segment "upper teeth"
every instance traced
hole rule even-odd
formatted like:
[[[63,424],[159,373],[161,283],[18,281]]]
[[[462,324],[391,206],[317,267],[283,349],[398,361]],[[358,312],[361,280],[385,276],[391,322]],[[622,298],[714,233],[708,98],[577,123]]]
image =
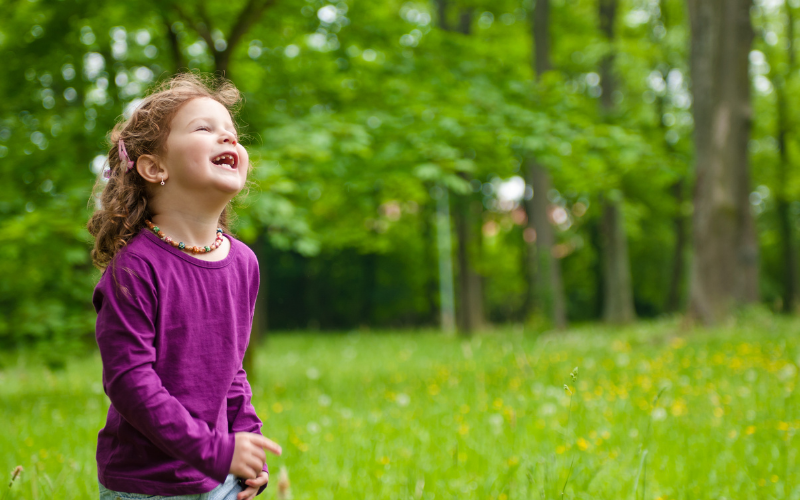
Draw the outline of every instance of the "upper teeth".
[[[234,160],[234,159],[232,155],[227,154],[223,154],[213,159],[214,162],[221,161],[225,159],[229,159],[232,163]]]

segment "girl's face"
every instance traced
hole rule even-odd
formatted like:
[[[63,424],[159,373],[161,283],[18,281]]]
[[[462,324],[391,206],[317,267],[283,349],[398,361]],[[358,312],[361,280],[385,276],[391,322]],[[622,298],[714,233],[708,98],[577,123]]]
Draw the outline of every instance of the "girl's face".
[[[170,132],[166,142],[166,151],[162,157],[169,174],[169,180],[173,188],[180,188],[200,194],[211,194],[215,192],[233,197],[244,188],[249,167],[249,158],[246,150],[239,144],[237,133],[229,112],[223,105],[211,98],[195,98],[182,105],[170,123]]]

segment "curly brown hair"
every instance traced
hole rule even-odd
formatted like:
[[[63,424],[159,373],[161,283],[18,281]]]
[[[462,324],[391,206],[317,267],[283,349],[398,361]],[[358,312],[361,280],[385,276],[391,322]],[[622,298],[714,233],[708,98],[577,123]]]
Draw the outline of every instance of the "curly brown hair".
[[[118,150],[119,140],[123,141],[129,157],[134,163],[141,155],[162,153],[169,133],[170,122],[182,105],[195,98],[212,98],[226,107],[234,119],[241,102],[241,96],[237,88],[228,80],[194,73],[184,73],[173,77],[161,84],[137,106],[128,120],[116,123],[109,136],[110,147],[107,158],[109,174],[107,181],[101,174],[94,187],[92,201],[99,205],[86,226],[95,241],[91,255],[94,265],[102,271],[107,268],[116,254],[145,226],[145,220],[152,217],[148,209],[148,185],[135,168],[128,171],[126,161],[120,158]],[[227,233],[232,211],[229,203],[220,215],[219,225]]]

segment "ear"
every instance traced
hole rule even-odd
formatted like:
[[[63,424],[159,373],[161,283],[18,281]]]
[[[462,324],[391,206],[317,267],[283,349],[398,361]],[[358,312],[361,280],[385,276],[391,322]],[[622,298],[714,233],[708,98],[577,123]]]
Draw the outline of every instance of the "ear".
[[[139,157],[136,162],[136,168],[140,175],[149,183],[161,183],[162,180],[166,181],[168,178],[168,173],[166,169],[161,166],[157,156],[147,154]]]

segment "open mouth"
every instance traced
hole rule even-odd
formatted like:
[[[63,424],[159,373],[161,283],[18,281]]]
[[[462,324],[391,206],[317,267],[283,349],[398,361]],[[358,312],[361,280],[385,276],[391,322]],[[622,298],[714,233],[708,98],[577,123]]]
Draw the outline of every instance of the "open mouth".
[[[237,155],[230,153],[225,153],[212,158],[211,161],[212,163],[219,166],[223,166],[232,169],[236,169],[238,160]]]

